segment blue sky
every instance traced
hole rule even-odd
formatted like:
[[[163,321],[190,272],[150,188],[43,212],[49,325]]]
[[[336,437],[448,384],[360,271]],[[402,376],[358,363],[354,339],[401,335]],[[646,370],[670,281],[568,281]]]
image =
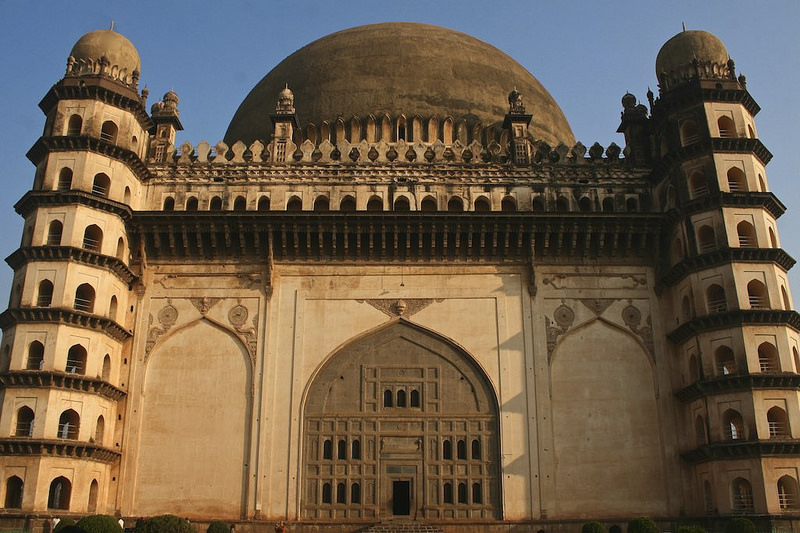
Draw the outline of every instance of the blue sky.
[[[796,258],[800,253],[800,203],[796,175],[800,117],[800,37],[800,3],[796,0],[752,1],[720,0],[654,2],[630,1],[416,1],[276,1],[232,0],[224,2],[18,1],[0,0],[0,66],[3,72],[0,95],[5,105],[6,127],[0,130],[0,144],[5,154],[0,201],[0,256],[7,257],[20,243],[22,220],[11,207],[30,188],[35,170],[24,155],[41,133],[45,119],[37,105],[50,86],[62,77],[71,46],[83,33],[109,27],[110,20],[137,47],[143,63],[140,84],[149,87],[151,104],[171,88],[178,93],[184,129],[177,142],[220,141],[238,105],[257,82],[286,56],[319,37],[353,26],[384,21],[415,21],[445,26],[471,34],[503,50],[532,72],[560,104],[578,140],[588,147],[595,142],[625,144],[617,132],[622,96],[628,90],[644,101],[648,86],[657,92],[653,65],[660,46],[682,28],[708,30],[721,38],[762,111],[756,118],[759,136],[775,157],[766,169],[769,186],[790,209],[778,222],[783,248]],[[0,265],[0,294],[7,298],[13,272],[5,265]],[[800,273],[792,272],[792,286],[800,299]]]

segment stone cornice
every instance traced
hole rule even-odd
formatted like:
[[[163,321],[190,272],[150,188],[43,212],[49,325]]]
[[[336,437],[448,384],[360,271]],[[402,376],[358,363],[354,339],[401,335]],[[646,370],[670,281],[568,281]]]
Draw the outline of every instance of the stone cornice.
[[[652,174],[654,181],[659,181],[669,174],[672,169],[681,166],[685,161],[705,156],[710,157],[717,153],[751,153],[756,156],[763,165],[767,165],[773,156],[759,139],[742,137],[728,138],[707,137],[698,141],[679,148],[668,153],[654,162]]]
[[[691,464],[698,464],[716,460],[748,459],[768,457],[783,457],[800,458],[800,439],[770,439],[769,440],[747,441],[730,441],[707,444],[681,454],[682,459]]]
[[[25,217],[38,207],[49,206],[80,205],[112,213],[124,220],[130,219],[132,215],[132,209],[125,204],[86,192],[75,190],[68,191],[29,191],[13,206],[17,213]]]
[[[63,372],[30,370],[21,370],[19,371],[9,371],[0,375],[0,385],[7,387],[42,388],[53,388],[74,390],[98,395],[113,401],[120,401],[127,393],[100,378],[91,378],[84,375]]]
[[[736,327],[769,325],[774,326],[784,326],[789,327],[796,331],[800,331],[800,315],[796,311],[780,310],[751,310],[733,310],[695,318],[683,324],[668,334],[669,340],[676,344],[682,344],[694,336],[702,333]]]
[[[53,439],[42,439],[11,437],[0,438],[0,455],[33,456],[46,456],[88,460],[108,464],[116,462],[122,455],[117,451],[92,443],[69,440]]]
[[[52,323],[76,326],[101,332],[119,342],[123,342],[132,336],[132,332],[126,330],[118,323],[108,318],[72,309],[47,307],[25,307],[21,308],[10,308],[0,313],[0,328],[4,331],[18,323]]]
[[[100,268],[111,272],[130,287],[138,278],[123,262],[115,257],[99,254],[80,248],[65,246],[40,246],[36,247],[23,247],[18,249],[5,259],[12,269],[16,270],[28,262],[41,261],[66,261],[75,262]]]
[[[696,213],[726,207],[748,207],[755,208],[760,207],[766,209],[773,217],[777,219],[785,212],[786,208],[784,204],[771,192],[721,192],[709,196],[689,201],[681,209],[680,214],[684,216],[689,216]]]
[[[80,151],[91,151],[114,159],[126,164],[138,179],[144,181],[150,177],[150,173],[145,163],[140,159],[136,153],[112,143],[87,135],[78,135],[74,136],[44,136],[39,138],[26,154],[28,158],[34,165],[38,165],[48,154],[55,152]]]
[[[45,115],[61,100],[82,100],[87,99],[100,101],[118,108],[124,111],[132,113],[145,131],[153,127],[153,123],[146,111],[139,96],[133,88],[124,85],[114,80],[100,75],[84,75],[79,77],[66,77],[54,85],[42,99],[38,105]]]
[[[787,272],[795,264],[795,260],[782,249],[774,248],[723,248],[711,252],[687,258],[673,266],[661,279],[661,283],[666,286],[671,287],[678,283],[690,274],[703,270],[717,267],[727,264],[740,262],[753,263],[774,263]]]
[[[676,392],[675,396],[684,403],[690,402],[698,398],[734,392],[761,390],[800,390],[800,374],[791,373],[769,374],[756,373],[758,374],[734,375],[729,375],[698,381]]]

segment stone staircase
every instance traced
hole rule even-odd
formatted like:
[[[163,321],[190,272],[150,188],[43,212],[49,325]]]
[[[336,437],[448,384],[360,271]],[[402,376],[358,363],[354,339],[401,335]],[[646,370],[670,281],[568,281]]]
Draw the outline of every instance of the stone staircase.
[[[425,524],[410,520],[392,520],[375,524],[362,530],[362,533],[443,533],[442,530],[430,525]]]

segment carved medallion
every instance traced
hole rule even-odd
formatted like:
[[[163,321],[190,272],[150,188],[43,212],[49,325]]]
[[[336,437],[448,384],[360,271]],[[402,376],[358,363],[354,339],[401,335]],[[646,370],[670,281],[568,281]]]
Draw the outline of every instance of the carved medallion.
[[[174,325],[177,320],[178,316],[178,310],[174,306],[170,305],[165,305],[158,313],[158,319],[159,323],[165,326],[170,326]]]
[[[246,307],[240,304],[230,309],[228,316],[229,321],[235,326],[242,326],[246,321],[248,317],[248,311]]]

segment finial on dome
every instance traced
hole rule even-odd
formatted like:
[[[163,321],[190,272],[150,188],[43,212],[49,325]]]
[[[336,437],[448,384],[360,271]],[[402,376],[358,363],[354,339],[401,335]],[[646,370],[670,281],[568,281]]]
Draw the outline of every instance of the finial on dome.
[[[508,97],[509,109],[509,114],[525,114],[525,106],[523,100],[522,95],[518,90],[517,92],[516,85],[513,90],[509,93]]]
[[[294,101],[294,96],[292,92],[288,87],[288,83],[286,83],[284,89],[281,90],[278,96],[278,101],[276,107],[276,113],[281,114],[295,114]]]
[[[686,27],[685,22],[682,21],[682,31],[684,32],[686,31]]]
[[[114,30],[115,22],[116,21],[112,20],[110,22],[110,26],[109,30],[113,31]]]

